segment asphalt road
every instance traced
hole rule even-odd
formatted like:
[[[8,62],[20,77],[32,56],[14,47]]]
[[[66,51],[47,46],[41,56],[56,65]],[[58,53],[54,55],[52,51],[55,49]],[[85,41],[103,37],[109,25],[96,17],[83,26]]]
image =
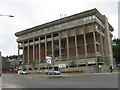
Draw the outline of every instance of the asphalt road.
[[[5,81],[15,84],[19,85],[25,88],[118,88],[118,74],[114,73],[115,74],[108,73],[106,74],[87,74],[72,76],[64,76],[59,78],[55,78],[43,80],[37,79],[31,79],[33,78],[29,79],[24,77],[18,76],[3,76],[2,80]]]

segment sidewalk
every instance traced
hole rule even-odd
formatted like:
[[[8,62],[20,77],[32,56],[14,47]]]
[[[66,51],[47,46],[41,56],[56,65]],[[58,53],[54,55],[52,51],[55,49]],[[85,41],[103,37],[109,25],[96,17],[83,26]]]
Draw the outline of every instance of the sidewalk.
[[[104,72],[102,73],[63,73],[60,75],[48,75],[50,76],[43,74],[31,74],[23,75],[19,75],[12,73],[14,74],[7,73],[9,74],[4,74],[5,76],[9,75],[7,76],[14,76],[26,78],[31,79],[35,79],[44,80],[52,78],[56,78],[67,77],[73,76],[84,75],[88,75],[97,74],[95,75],[100,74],[114,74],[119,72],[114,72],[112,73],[108,72]]]
[[[62,73],[61,75],[48,75],[50,76],[43,74],[28,74],[26,75],[18,75],[21,77],[32,79],[33,79],[46,80],[46,79],[53,78],[58,78],[62,77]]]
[[[22,88],[20,86],[7,82],[2,82],[2,88]]]
[[[5,88],[23,88],[21,86],[8,82],[1,80],[0,83],[0,89]],[[9,76],[17,76],[17,74],[15,73],[6,73],[2,74],[2,77],[4,75]]]
[[[21,86],[13,84],[8,82],[2,82],[4,81],[0,82],[0,89],[5,88],[23,88]]]

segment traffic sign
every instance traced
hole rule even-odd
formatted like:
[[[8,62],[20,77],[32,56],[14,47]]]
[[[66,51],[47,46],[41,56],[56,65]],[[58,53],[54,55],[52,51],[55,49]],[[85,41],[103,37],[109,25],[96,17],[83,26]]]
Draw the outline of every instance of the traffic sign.
[[[51,61],[52,57],[46,56],[46,62],[47,64],[51,64]]]

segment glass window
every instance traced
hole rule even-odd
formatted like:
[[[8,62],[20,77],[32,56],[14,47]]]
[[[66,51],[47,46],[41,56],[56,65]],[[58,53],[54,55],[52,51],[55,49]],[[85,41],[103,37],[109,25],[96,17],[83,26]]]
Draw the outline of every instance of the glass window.
[[[45,32],[48,31],[48,28],[46,28],[42,30]]]
[[[91,17],[94,19],[97,17],[94,15]]]
[[[89,17],[90,21],[92,18],[90,15]]]

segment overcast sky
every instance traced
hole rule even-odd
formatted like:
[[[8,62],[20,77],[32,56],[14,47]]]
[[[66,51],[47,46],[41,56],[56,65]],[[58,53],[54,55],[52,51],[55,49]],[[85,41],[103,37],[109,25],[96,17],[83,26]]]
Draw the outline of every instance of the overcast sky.
[[[31,27],[45,23],[51,21],[55,20],[60,18],[60,14],[66,14],[66,16],[72,15],[78,13],[95,8],[97,8],[100,12],[101,14],[105,14],[108,18],[108,20],[113,27],[114,29],[113,35],[117,38],[118,36],[118,0],[98,0],[100,1],[94,0],[0,0],[0,14],[9,15],[14,15],[14,18],[5,16],[0,16],[0,51],[2,52],[2,56],[17,55],[17,44],[16,40],[17,38],[14,34],[19,31],[24,30]]]

